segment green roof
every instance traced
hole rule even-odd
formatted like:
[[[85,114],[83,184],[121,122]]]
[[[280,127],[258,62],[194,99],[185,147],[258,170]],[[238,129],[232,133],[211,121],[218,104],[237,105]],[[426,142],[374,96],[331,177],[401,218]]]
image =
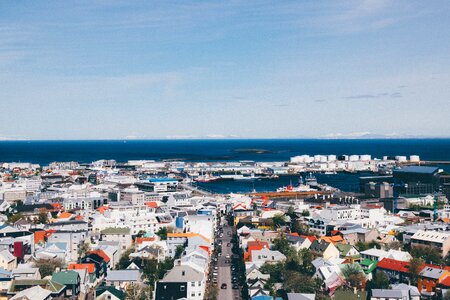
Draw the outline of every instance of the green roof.
[[[96,291],[96,295],[99,296],[105,292],[107,291],[119,299],[121,299],[125,300],[125,293],[119,290],[118,290],[113,286],[100,286]]]
[[[50,291],[53,293],[60,293],[65,287],[65,286],[52,280],[44,279],[37,280],[35,279],[25,279],[23,280],[13,280],[11,285],[8,291],[8,294],[14,294],[26,288],[39,285],[40,286],[45,289]],[[17,289],[15,288],[18,287]]]
[[[79,283],[79,273],[71,270],[66,270],[68,271],[55,272],[52,276],[52,280],[58,283],[65,285],[71,285]]]
[[[341,244],[339,243],[335,245],[336,247],[339,251],[341,255],[345,257],[348,253],[353,247],[352,245],[346,244]],[[359,255],[354,255],[354,257],[359,257]]]
[[[360,265],[363,267],[365,274],[368,274],[374,271],[377,266],[378,262],[377,260],[371,261],[373,260],[367,259],[362,259],[364,260],[360,261]]]
[[[110,227],[101,231],[101,234],[130,234],[130,228],[123,227],[125,228],[117,227]]]

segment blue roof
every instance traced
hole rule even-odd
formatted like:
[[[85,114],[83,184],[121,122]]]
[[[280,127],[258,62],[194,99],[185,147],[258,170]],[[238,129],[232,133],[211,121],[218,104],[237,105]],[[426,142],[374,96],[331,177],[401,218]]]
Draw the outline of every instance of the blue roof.
[[[149,182],[156,182],[154,183],[159,182],[177,182],[177,180],[176,179],[168,178],[149,178]]]
[[[432,174],[438,171],[439,169],[438,167],[426,166],[409,166],[399,169],[395,169],[394,172],[409,173],[415,173],[428,174]]]

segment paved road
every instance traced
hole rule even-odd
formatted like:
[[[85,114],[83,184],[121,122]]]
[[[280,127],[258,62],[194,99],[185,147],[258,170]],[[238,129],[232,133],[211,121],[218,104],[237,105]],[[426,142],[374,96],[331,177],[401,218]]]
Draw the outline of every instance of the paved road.
[[[224,262],[227,260],[226,257],[228,255],[232,256],[232,247],[226,245],[231,242],[231,237],[227,233],[232,231],[231,227],[226,224],[223,227],[223,237],[221,238],[222,242],[222,254],[219,258],[218,263],[219,270],[218,275],[218,283],[219,291],[218,300],[226,300],[237,299],[234,297],[238,296],[237,300],[240,299],[239,290],[233,290],[231,280],[231,264]],[[221,289],[221,285],[224,283],[228,284],[226,289]],[[229,260],[231,263],[231,257]]]

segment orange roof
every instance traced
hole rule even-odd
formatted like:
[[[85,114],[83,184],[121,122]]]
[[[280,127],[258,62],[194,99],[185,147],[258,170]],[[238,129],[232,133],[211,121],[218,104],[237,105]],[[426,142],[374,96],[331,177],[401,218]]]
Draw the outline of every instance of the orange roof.
[[[158,206],[157,202],[153,201],[149,202],[144,203],[149,207],[152,208],[157,208]]]
[[[52,205],[54,209],[61,209],[62,207],[63,206],[59,203],[52,203],[54,204],[50,204]]]
[[[107,210],[110,208],[107,206],[102,206],[96,209],[102,214]]]
[[[37,244],[41,242],[45,242],[46,231],[35,231],[34,234],[34,240],[35,244]]]
[[[168,238],[171,237],[175,238],[180,237],[188,238],[191,237],[195,237],[197,236],[202,238],[209,243],[209,239],[208,239],[202,235],[197,233],[187,232],[185,233],[168,233],[167,236]]]
[[[95,272],[95,264],[91,263],[78,264],[72,263],[74,264],[70,264],[68,267],[69,270],[78,270],[87,269],[88,273],[92,273]]]
[[[71,218],[73,215],[70,213],[66,212],[62,212],[58,217],[58,219],[62,219]]]
[[[142,244],[143,242],[150,241],[155,241],[155,237],[137,237],[135,241],[136,244]]]
[[[89,253],[96,254],[104,259],[105,262],[109,263],[110,259],[106,253],[102,250],[92,250],[94,251],[90,251]]]
[[[320,237],[320,240],[323,240],[329,243],[335,244],[340,242],[344,242],[344,240],[341,236],[337,235],[335,236],[330,236],[332,237],[326,236],[324,236]]]
[[[78,215],[74,218],[77,220],[83,220],[83,217],[79,215]]]

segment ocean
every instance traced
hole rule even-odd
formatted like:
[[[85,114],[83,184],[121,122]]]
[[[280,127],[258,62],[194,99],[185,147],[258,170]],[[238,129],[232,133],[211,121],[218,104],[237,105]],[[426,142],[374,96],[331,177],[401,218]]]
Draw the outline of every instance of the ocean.
[[[75,161],[86,163],[101,159],[114,159],[119,162],[142,159],[153,160],[172,160],[195,161],[238,161],[242,160],[265,161],[288,161],[290,157],[305,154],[311,155],[320,154],[350,155],[355,154],[369,154],[373,157],[382,158],[383,156],[410,155],[419,155],[422,160],[445,160],[450,161],[450,139],[383,139],[349,140],[295,139],[269,139],[235,140],[112,140],[80,141],[0,141],[0,162],[29,162],[46,165],[54,161]],[[299,178],[295,176],[284,176],[274,180],[267,179],[250,182],[242,182],[224,181],[207,183],[200,185],[205,189],[220,193],[258,191],[271,191],[291,183],[296,184]],[[325,183],[339,188],[345,191],[357,191],[359,174],[338,174],[334,175],[316,174],[319,183]]]
[[[231,140],[107,140],[85,141],[0,141],[0,162],[31,162],[45,165],[54,161],[75,161],[87,163],[101,159],[114,159],[119,162],[139,159],[201,161],[235,161],[244,160],[267,161],[287,161],[292,156],[304,154],[314,155],[319,154],[349,154],[369,154],[375,157],[402,155],[418,155],[424,160],[450,160],[450,139],[386,139],[352,140],[293,139],[273,139]]]

